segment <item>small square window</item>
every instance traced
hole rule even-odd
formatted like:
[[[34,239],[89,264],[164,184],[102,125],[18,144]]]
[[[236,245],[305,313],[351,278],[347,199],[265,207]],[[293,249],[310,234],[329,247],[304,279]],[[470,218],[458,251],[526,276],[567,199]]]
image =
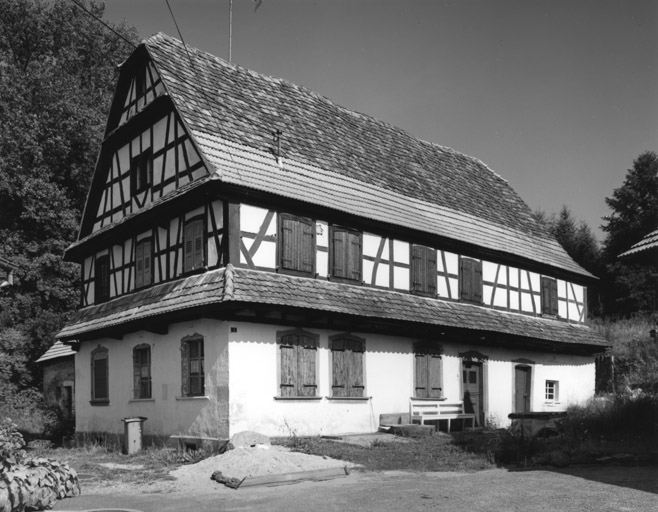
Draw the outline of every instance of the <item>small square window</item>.
[[[546,401],[553,402],[557,402],[559,399],[559,381],[547,380],[545,388],[545,397]]]

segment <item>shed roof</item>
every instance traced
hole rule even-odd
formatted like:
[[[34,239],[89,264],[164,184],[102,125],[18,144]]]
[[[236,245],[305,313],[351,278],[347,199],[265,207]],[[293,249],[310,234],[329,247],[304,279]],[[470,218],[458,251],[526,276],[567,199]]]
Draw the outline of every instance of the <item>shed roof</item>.
[[[193,48],[186,48],[179,40],[160,33],[144,40],[144,46],[155,64],[167,91],[216,178],[224,182],[300,200],[371,219],[384,221],[495,251],[521,257],[585,277],[593,277],[569,257],[563,249],[534,218],[530,209],[506,181],[480,161],[448,148],[417,139],[401,129],[379,120],[347,109],[314,92],[284,80],[259,74]],[[281,131],[281,156],[276,159],[273,132]]]
[[[351,315],[355,317],[421,324],[511,335],[547,342],[603,346],[607,343],[588,327],[551,319],[501,311],[468,304],[364,287],[233,267],[231,264],[224,268],[158,285],[143,291],[79,310],[58,336],[62,339],[71,339],[165,314],[204,306],[207,312],[216,307],[219,312],[221,305],[242,304],[270,305]]]
[[[76,355],[75,353],[69,345],[65,345],[62,341],[58,340],[35,362],[40,363],[62,357],[67,357]]]

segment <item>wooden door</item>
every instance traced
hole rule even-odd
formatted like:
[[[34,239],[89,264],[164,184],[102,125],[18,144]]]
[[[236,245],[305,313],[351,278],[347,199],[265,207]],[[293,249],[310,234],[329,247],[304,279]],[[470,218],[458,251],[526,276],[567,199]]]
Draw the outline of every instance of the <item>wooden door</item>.
[[[531,375],[531,367],[526,365],[517,365],[515,368],[515,394],[514,411],[518,413],[530,412],[530,397]]]
[[[484,420],[483,395],[482,363],[477,363],[464,361],[462,371],[463,371],[462,380],[464,409],[466,413],[474,413],[476,416],[476,421],[479,427],[482,425]]]

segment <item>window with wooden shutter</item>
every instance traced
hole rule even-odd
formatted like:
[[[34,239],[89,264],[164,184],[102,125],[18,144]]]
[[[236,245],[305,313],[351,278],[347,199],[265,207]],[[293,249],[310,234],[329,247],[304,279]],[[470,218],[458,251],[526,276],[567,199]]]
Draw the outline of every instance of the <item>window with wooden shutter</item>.
[[[436,296],[437,292],[437,253],[435,249],[418,245],[411,245],[411,271],[410,275],[411,281],[411,291],[416,294],[430,296]]]
[[[185,397],[198,396],[205,396],[204,351],[204,338],[199,335],[194,335],[183,338],[181,345],[181,395]]]
[[[134,386],[134,399],[149,399],[152,397],[151,376],[151,349],[149,345],[144,344],[138,346],[133,349],[133,364]]]
[[[282,213],[279,216],[279,268],[282,272],[301,275],[315,276],[315,223],[313,220]]]
[[[365,340],[361,338],[348,334],[335,335],[330,337],[330,344],[332,360],[332,397],[336,398],[347,397],[365,397],[364,376],[364,362]]]
[[[482,291],[483,287],[482,276],[482,265],[481,261],[468,258],[460,258],[459,278],[460,296],[461,300],[481,304],[482,302]]]
[[[109,361],[107,348],[99,346],[91,352],[91,401],[104,404],[109,402]]]
[[[95,267],[94,287],[95,291],[95,302],[97,303],[109,300],[110,296],[110,262],[108,254],[96,258]]]
[[[419,398],[440,398],[442,395],[441,347],[430,343],[421,343],[414,346],[414,397]]]
[[[135,288],[140,288],[145,286],[149,286],[152,282],[152,273],[151,269],[152,265],[152,247],[151,238],[141,241],[136,244],[135,253]]]
[[[330,270],[331,278],[361,282],[362,278],[362,235],[360,232],[334,226],[330,227]]]
[[[143,152],[131,160],[130,176],[131,178],[131,191],[133,195],[142,192],[152,185],[152,163],[153,159],[151,150],[150,149]]]
[[[276,333],[279,352],[279,380],[281,397],[312,397],[317,395],[317,384],[316,380],[317,370],[316,366],[318,343],[318,335],[299,330]]]
[[[183,252],[184,272],[191,272],[203,268],[205,260],[205,238],[204,234],[205,230],[205,226],[203,218],[196,218],[185,223],[183,237]]]
[[[543,276],[541,278],[541,300],[542,314],[557,316],[558,312],[557,280]]]

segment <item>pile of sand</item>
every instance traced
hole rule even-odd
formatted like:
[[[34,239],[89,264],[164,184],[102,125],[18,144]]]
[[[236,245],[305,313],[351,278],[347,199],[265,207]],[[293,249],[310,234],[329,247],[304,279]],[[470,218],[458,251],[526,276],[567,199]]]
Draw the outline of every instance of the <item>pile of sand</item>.
[[[268,446],[258,445],[254,447],[237,448],[201,461],[195,464],[180,467],[169,474],[177,479],[171,483],[174,491],[191,490],[198,492],[210,491],[225,487],[210,479],[211,475],[216,471],[221,471],[224,477],[241,479],[248,477],[296,472],[303,471],[337,467],[352,466],[351,463],[326,457],[305,454],[291,451],[281,446]]]

